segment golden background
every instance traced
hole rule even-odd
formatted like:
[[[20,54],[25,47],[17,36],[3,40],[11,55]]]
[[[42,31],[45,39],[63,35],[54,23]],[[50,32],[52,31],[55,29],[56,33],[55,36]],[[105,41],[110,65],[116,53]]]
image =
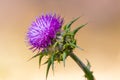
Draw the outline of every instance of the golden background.
[[[89,24],[78,32],[76,38],[78,42],[78,45],[84,49],[85,49],[85,51],[81,51],[77,49],[76,48],[75,52],[86,64],[86,59],[87,59],[91,62],[92,68],[93,71],[96,78],[96,80],[120,80],[120,47],[120,1],[118,0],[0,0],[0,80],[45,80],[45,77],[46,65],[41,66],[39,70],[38,63],[38,58],[28,61],[27,60],[32,57],[35,53],[32,53],[32,51],[28,49],[29,47],[25,39],[27,30],[33,20],[35,20],[35,17],[40,15],[43,13],[54,12],[64,17],[65,21],[64,23],[66,23],[75,18],[79,16],[83,16],[72,26],[72,30],[73,29],[81,24],[88,22]],[[54,76],[51,69],[48,78],[48,80],[84,80],[83,72],[81,71],[74,61],[69,58],[68,58],[66,62],[66,67],[64,68],[62,63],[60,64],[56,63],[55,66],[55,74]]]

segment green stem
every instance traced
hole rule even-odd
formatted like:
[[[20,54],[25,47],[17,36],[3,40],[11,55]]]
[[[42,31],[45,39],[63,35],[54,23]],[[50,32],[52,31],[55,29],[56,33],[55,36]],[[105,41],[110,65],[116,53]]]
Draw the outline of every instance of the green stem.
[[[92,73],[82,61],[73,53],[68,54],[70,55],[70,56],[78,65],[83,71],[85,74],[86,79],[87,77],[87,80],[95,80],[94,75],[93,77]]]

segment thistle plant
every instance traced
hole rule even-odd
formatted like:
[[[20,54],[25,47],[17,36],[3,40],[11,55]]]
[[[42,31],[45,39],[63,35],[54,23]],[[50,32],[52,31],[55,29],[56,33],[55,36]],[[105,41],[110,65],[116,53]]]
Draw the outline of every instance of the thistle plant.
[[[60,63],[62,61],[65,67],[65,61],[68,56],[70,56],[78,65],[83,71],[85,74],[85,78],[88,80],[95,80],[95,79],[93,75],[91,70],[90,69],[91,66],[88,60],[87,62],[88,64],[86,65],[79,59],[73,51],[76,48],[78,48],[82,50],[76,43],[76,41],[75,36],[78,31],[86,25],[86,24],[78,26],[76,29],[72,30],[71,31],[71,26],[75,21],[79,19],[79,17],[74,19],[64,26],[63,25],[63,24],[64,20],[62,17],[55,14],[46,14],[39,17],[38,16],[34,22],[32,22],[32,23],[28,30],[27,36],[27,40],[31,47],[30,49],[34,51],[39,51],[30,59],[36,58],[34,57],[39,57],[39,67],[41,64],[41,60],[42,62],[43,57],[47,56],[47,58],[45,62],[42,64],[47,64],[46,76],[46,80],[47,79],[50,67],[52,67],[53,72],[54,70],[54,62],[58,62]],[[63,28],[61,27],[63,26]]]

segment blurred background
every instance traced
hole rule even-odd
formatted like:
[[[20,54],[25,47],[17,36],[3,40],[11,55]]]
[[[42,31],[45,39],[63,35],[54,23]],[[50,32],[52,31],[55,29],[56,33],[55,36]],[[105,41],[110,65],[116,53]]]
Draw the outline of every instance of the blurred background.
[[[43,13],[47,13],[51,12],[56,13],[64,17],[65,21],[64,24],[68,23],[71,20],[79,16],[83,16],[72,26],[72,29],[74,29],[81,24],[88,23],[90,23],[85,27],[83,28],[77,33],[76,38],[80,47],[84,49],[84,51],[81,51],[77,49],[75,49],[75,53],[86,63],[86,59],[88,59],[92,65],[92,69],[96,78],[96,80],[120,80],[119,74],[120,72],[120,19],[120,0],[0,0],[0,80],[45,80],[46,65],[41,66],[39,70],[38,58],[36,58],[30,61],[26,61],[36,53],[34,53],[29,49],[28,50],[29,46],[25,39],[27,30],[31,23],[35,18]],[[54,76],[51,69],[48,78],[48,80],[84,80],[84,75],[83,73],[70,57],[68,57],[66,63],[66,67],[64,68],[62,63],[60,64],[56,63],[55,66],[55,73]]]

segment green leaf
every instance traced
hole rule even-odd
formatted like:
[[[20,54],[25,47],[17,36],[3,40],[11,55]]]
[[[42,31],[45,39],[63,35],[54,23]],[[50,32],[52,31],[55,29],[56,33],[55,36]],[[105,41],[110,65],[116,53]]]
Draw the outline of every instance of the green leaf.
[[[39,69],[41,65],[41,61],[44,55],[40,55],[39,58]]]
[[[65,60],[67,56],[67,52],[64,51],[63,54],[63,62],[65,68]]]
[[[53,53],[51,57],[52,69],[54,73],[54,57],[55,57]]]
[[[27,61],[29,61],[34,58],[40,55],[42,53],[38,53],[36,54]]]
[[[66,49],[69,45],[67,42],[64,46],[63,44],[63,49]]]
[[[76,18],[66,25],[64,26],[64,30],[65,30],[69,29],[72,24],[81,17],[78,17]]]
[[[68,43],[73,47],[75,47],[81,50],[85,50],[76,45],[70,42]]]
[[[91,66],[90,62],[87,60],[87,67],[90,71]]]
[[[44,65],[48,63],[49,59],[42,64],[43,65]]]
[[[58,42],[55,42],[53,46],[55,48],[58,44]]]
[[[47,80],[48,75],[51,64],[51,60],[49,58],[48,63],[46,73],[46,80]]]
[[[87,25],[87,23],[78,27],[72,32],[74,36],[81,28],[82,28],[86,25]]]
[[[80,47],[76,45],[76,46],[78,49],[84,51],[82,50],[85,50]]]

